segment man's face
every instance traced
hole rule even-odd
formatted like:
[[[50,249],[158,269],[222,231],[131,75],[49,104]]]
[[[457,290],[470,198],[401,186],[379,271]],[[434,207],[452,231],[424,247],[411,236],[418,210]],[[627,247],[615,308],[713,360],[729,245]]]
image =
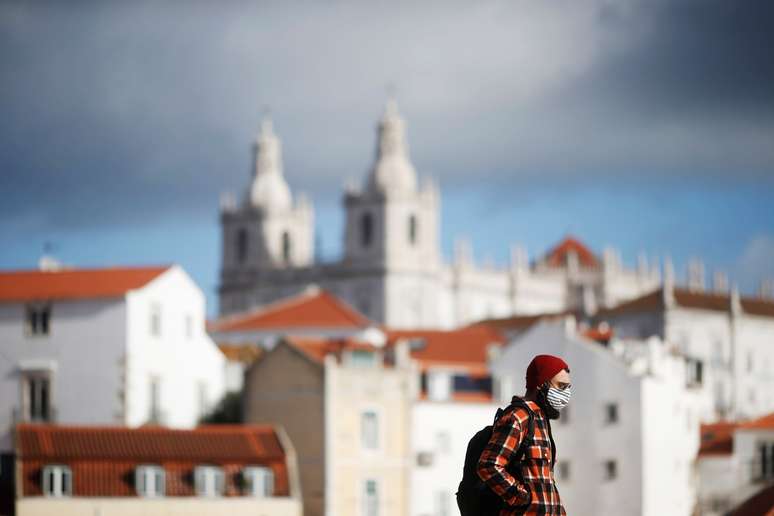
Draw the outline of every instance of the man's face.
[[[562,370],[553,377],[552,377],[550,381],[551,386],[560,390],[563,390],[571,386],[571,380],[570,373],[565,370]]]

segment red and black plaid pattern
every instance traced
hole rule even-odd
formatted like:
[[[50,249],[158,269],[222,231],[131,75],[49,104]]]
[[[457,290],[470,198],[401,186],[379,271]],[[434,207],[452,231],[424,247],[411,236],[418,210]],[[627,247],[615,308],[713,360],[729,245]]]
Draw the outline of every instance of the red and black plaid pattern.
[[[526,408],[518,407],[507,411],[494,423],[492,436],[479,460],[477,474],[490,488],[504,500],[506,504],[498,516],[531,515],[535,516],[552,515],[566,516],[553,476],[553,459],[548,424],[543,412],[535,402],[526,401],[534,415],[534,434],[531,442],[527,442],[523,462],[518,466],[508,464],[516,460],[515,453],[523,439],[527,437],[529,426],[529,416]],[[520,473],[521,479],[512,475],[508,470]]]

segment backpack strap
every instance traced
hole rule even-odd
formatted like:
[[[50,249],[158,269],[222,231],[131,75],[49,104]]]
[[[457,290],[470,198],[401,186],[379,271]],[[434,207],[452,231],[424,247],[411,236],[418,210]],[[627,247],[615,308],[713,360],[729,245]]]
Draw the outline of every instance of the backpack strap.
[[[526,435],[520,442],[515,454],[515,463],[522,462],[526,453],[527,446],[532,443],[534,434],[534,413],[526,402],[520,398],[516,397],[509,405],[504,408],[498,408],[493,425],[505,414],[517,408],[524,408],[528,414],[528,426]]]

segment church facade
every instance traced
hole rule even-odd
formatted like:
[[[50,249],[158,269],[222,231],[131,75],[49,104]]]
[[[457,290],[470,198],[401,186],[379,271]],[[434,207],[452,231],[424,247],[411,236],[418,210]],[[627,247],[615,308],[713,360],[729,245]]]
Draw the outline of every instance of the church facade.
[[[375,161],[361,188],[348,188],[343,197],[346,224],[342,257],[334,263],[314,262],[314,217],[312,204],[302,195],[294,197],[283,175],[281,143],[268,119],[264,120],[255,147],[255,168],[252,183],[240,203],[226,197],[221,206],[222,258],[219,292],[219,315],[229,315],[294,295],[315,284],[344,300],[373,320],[393,328],[451,328],[481,319],[551,312],[577,311],[591,313],[654,290],[661,284],[659,270],[641,258],[636,270],[625,268],[616,249],[606,249],[599,257],[580,242],[568,237],[544,255],[530,260],[521,246],[512,246],[507,268],[475,263],[469,242],[458,240],[450,263],[443,259],[440,242],[440,190],[432,180],[420,181],[408,153],[405,124],[395,102],[390,100],[378,125]]]

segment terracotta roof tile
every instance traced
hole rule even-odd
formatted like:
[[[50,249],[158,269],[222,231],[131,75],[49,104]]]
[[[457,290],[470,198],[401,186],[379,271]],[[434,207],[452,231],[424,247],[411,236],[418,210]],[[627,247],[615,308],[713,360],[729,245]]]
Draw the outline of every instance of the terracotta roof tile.
[[[219,344],[218,345],[219,350],[223,353],[227,360],[234,362],[241,362],[249,365],[263,354],[263,350],[260,346],[253,344],[236,345],[230,344]]]
[[[568,256],[570,252],[575,252],[578,258],[578,262],[581,267],[590,268],[595,268],[599,267],[599,260],[589,248],[581,242],[572,236],[569,236],[564,239],[547,253],[542,262],[551,267],[566,267],[568,262]]]
[[[344,351],[360,350],[367,351],[378,351],[382,348],[377,348],[370,344],[350,339],[302,338],[298,337],[285,337],[283,341],[313,361],[321,364],[329,353],[340,359]]]
[[[274,471],[277,495],[287,495],[289,490],[287,466],[283,449],[273,427],[253,425],[233,425],[205,426],[190,430],[175,430],[158,427],[146,427],[134,429],[119,427],[63,426],[25,424],[17,426],[16,437],[17,458],[22,462],[22,487],[25,496],[42,495],[40,477],[41,468],[48,464],[65,464],[71,467],[73,474],[73,495],[78,496],[135,496],[133,477],[136,466],[142,464],[157,464],[163,466],[166,473],[166,491],[168,496],[190,496],[194,494],[193,470],[197,465],[210,464],[222,466],[226,474],[227,496],[240,495],[238,474],[245,465],[267,465]]]
[[[388,345],[394,345],[399,339],[414,340],[421,344],[411,350],[411,356],[419,362],[422,369],[441,366],[446,367],[459,367],[475,374],[480,374],[488,370],[488,352],[490,345],[502,346],[506,340],[499,331],[487,325],[479,324],[453,330],[387,330]]]
[[[304,328],[350,328],[357,329],[367,327],[374,324],[350,306],[328,292],[323,290],[311,293],[305,293],[289,298],[249,311],[225,317],[209,323],[208,331],[221,332],[264,331],[273,329]]]
[[[573,314],[572,310],[571,311],[556,312],[527,315],[518,315],[509,317],[501,318],[486,319],[473,324],[470,326],[489,326],[497,331],[506,333],[522,331],[527,329],[538,322],[545,320],[560,319]]]
[[[64,269],[52,271],[29,270],[0,272],[0,302],[21,302],[37,300],[61,300],[118,297],[123,296],[128,291],[142,287],[169,269],[169,265],[159,267],[125,267],[90,269]]]
[[[733,451],[733,436],[734,430],[740,425],[735,422],[720,422],[709,424],[702,424],[700,428],[700,435],[701,439],[700,443],[699,456],[723,455],[730,455]]]
[[[770,430],[774,431],[774,412],[772,412],[759,418],[743,423],[739,426],[740,430]]]
[[[726,312],[730,310],[731,303],[730,295],[711,292],[697,292],[682,288],[674,288],[674,295],[675,303],[681,307]],[[663,289],[660,288],[648,294],[622,303],[610,308],[600,310],[594,318],[631,313],[664,310],[663,295]],[[740,302],[744,313],[752,315],[769,316],[774,317],[774,301],[749,297],[741,297]]]

